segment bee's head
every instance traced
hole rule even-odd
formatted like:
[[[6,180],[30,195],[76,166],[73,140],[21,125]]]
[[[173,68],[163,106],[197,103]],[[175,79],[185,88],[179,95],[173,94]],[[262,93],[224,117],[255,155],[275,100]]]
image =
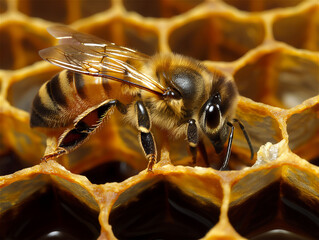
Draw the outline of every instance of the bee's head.
[[[212,74],[197,60],[176,54],[173,55],[162,55],[155,60],[158,61],[154,64],[156,67],[154,71],[157,81],[161,84],[166,88],[166,92],[164,92],[163,97],[168,100],[180,100],[182,104],[185,111],[193,111],[194,109],[198,109],[200,104],[205,100],[206,90],[205,91],[206,83]]]

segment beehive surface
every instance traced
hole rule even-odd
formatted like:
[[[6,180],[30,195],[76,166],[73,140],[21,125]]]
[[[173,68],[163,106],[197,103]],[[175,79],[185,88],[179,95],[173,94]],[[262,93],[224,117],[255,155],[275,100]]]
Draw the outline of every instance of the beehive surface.
[[[153,0],[0,0],[0,227],[0,239],[32,239],[50,237],[54,233],[62,239],[233,239],[279,237],[283,235],[305,239],[319,239],[319,48],[319,6],[317,0]],[[229,171],[214,170],[220,165],[220,160],[209,143],[206,147],[213,167],[207,167],[200,158],[196,167],[190,165],[191,158],[184,140],[171,142],[160,148],[160,161],[155,165],[152,173],[146,171],[147,162],[139,146],[136,129],[122,124],[120,115],[116,114],[108,119],[108,123],[86,143],[74,152],[55,161],[39,162],[46,148],[46,135],[40,131],[29,127],[32,100],[42,84],[61,70],[40,59],[37,51],[57,43],[46,31],[48,26],[62,23],[76,29],[137,50],[150,55],[160,52],[174,52],[200,59],[212,72],[216,69],[234,78],[240,94],[236,117],[242,121],[251,139],[256,154],[252,162],[249,158],[249,150],[242,132],[237,128],[235,132]],[[158,135],[159,145],[166,138]]]

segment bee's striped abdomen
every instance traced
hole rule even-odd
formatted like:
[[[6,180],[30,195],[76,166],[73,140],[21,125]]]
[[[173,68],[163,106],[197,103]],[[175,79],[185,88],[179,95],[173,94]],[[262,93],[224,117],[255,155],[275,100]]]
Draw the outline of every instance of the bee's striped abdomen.
[[[68,70],[64,70],[53,77],[53,78],[42,85],[34,100],[31,115],[31,122],[30,120],[31,127],[45,127],[49,128],[64,127],[70,125],[75,118],[89,108],[98,104],[107,99],[107,91],[109,91],[109,86],[103,79],[81,74]]]
[[[33,127],[48,127],[50,124],[50,116],[53,116],[54,114],[54,108],[53,111],[50,107],[46,106],[42,103],[42,100],[38,92],[34,99],[31,113],[30,126]]]
[[[51,80],[46,83],[46,89],[50,99],[51,99],[54,104],[55,105],[59,108],[62,108],[67,106],[67,97],[63,94],[60,83],[59,74],[56,74]]]
[[[73,73],[72,71],[73,77],[73,81],[74,89],[77,95],[83,102],[84,105],[94,106],[98,104],[107,99],[107,97],[110,93],[110,87],[107,80],[100,77],[93,77],[89,75],[80,74],[75,72]]]
[[[32,110],[31,115],[31,122],[30,120],[31,127],[62,127],[68,124],[65,122],[61,121],[61,115],[64,111],[64,109],[68,107],[67,97],[62,89],[61,79],[62,79],[60,75],[64,72],[60,72],[51,79],[42,85],[33,102]]]
[[[75,72],[72,72],[68,71],[68,75],[67,73],[69,79],[73,78],[74,83],[77,93],[78,94],[80,98],[84,99],[88,97],[87,96],[85,90],[85,84],[83,75]],[[70,76],[71,73],[74,76]]]

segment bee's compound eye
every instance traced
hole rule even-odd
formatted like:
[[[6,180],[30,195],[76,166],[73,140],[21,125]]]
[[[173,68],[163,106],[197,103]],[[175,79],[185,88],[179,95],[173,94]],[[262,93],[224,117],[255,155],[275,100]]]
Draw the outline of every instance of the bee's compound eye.
[[[219,105],[215,104],[210,104],[206,109],[206,126],[211,129],[213,129],[217,128],[220,122],[220,112]]]

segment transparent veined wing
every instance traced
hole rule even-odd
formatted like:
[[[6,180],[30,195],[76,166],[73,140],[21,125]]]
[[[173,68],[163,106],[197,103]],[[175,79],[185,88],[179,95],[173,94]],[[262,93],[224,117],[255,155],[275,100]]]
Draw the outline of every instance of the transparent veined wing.
[[[57,26],[52,26],[48,28],[48,32],[57,39],[59,40],[59,44],[63,45],[64,44],[72,45],[75,44],[81,44],[85,46],[89,47],[95,50],[95,51],[103,53],[105,51],[105,47],[107,47],[108,52],[114,54],[118,56],[126,57],[132,59],[136,59],[142,61],[146,61],[150,57],[147,55],[139,52],[132,49],[117,45],[113,43],[92,35],[84,33],[79,32],[68,27],[63,25],[55,25]]]
[[[55,46],[44,49],[39,52],[41,57],[51,63],[60,67],[84,74],[105,78],[121,82],[161,95],[165,92],[165,88],[153,79],[137,70],[136,66],[139,64],[144,64],[149,58],[148,56],[137,51],[111,43],[97,37],[87,34],[78,32],[65,26],[55,26],[48,29],[48,30],[55,38],[59,39],[60,45]]]

